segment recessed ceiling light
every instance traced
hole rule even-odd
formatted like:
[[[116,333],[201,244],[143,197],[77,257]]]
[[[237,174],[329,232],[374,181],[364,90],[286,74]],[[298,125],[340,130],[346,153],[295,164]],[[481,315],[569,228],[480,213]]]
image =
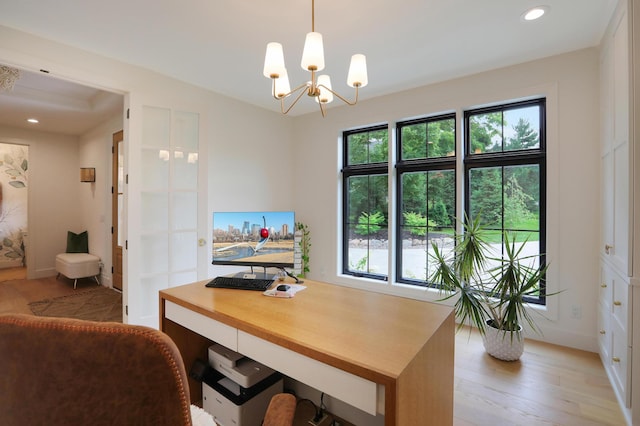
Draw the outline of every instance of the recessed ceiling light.
[[[524,21],[532,21],[540,18],[546,13],[550,10],[548,6],[536,6],[524,12],[521,16]]]
[[[39,123],[39,120],[38,120],[34,118],[30,118],[26,120],[30,123],[36,124]]]

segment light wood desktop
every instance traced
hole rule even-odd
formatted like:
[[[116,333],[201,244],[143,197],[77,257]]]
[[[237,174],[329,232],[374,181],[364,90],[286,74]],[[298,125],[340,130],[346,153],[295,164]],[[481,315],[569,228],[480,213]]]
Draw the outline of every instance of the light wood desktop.
[[[196,358],[206,360],[208,346],[215,341],[262,363],[288,376],[371,414],[385,414],[385,425],[453,424],[454,337],[455,331],[454,317],[452,308],[432,303],[371,292],[305,279],[306,288],[290,299],[267,297],[256,291],[206,288],[204,281],[160,291],[160,328],[177,343],[188,371]],[[201,396],[201,384],[190,378],[192,403],[199,403]]]

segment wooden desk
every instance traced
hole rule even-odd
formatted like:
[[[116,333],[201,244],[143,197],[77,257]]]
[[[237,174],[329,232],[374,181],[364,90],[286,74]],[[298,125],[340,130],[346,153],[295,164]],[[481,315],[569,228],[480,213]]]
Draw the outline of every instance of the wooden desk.
[[[305,280],[306,289],[290,299],[266,297],[259,292],[238,290],[205,288],[204,281],[160,291],[160,329],[171,336],[178,346],[188,371],[196,358],[206,359],[208,346],[214,341],[245,355],[316,389],[372,414],[385,414],[385,425],[453,424],[454,341],[455,327],[453,309],[441,305],[313,281]],[[201,385],[193,380],[190,384],[192,403],[201,399]]]

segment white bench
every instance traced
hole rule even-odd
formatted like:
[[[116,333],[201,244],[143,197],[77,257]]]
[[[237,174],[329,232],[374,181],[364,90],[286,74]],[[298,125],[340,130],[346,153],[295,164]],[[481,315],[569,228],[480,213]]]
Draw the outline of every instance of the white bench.
[[[74,290],[76,286],[78,278],[93,277],[98,285],[100,285],[98,278],[100,271],[100,257],[87,253],[62,253],[57,255],[56,256],[56,271],[58,272],[57,279],[61,274],[74,281]]]

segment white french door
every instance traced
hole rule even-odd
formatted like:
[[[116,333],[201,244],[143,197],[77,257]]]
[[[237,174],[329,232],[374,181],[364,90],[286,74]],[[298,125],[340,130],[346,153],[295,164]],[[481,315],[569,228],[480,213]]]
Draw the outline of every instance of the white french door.
[[[200,118],[198,113],[154,106],[142,105],[140,110],[142,117],[132,126],[139,136],[139,147],[131,149],[133,159],[130,164],[128,234],[125,263],[126,287],[127,322],[158,327],[159,311],[158,292],[169,287],[198,281],[199,259],[205,258],[199,251],[207,248],[199,244],[199,235],[203,235],[207,228],[198,215],[199,195],[200,141]]]

